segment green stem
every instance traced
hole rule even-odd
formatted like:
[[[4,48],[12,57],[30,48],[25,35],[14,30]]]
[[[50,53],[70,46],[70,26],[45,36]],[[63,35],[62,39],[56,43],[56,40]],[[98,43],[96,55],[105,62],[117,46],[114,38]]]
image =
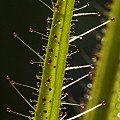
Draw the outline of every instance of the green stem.
[[[35,119],[33,120],[46,120],[44,119],[52,120],[56,120],[58,119],[60,103],[61,103],[61,93],[62,89],[63,81],[65,70],[67,54],[68,54],[69,40],[71,24],[73,14],[74,0],[58,0],[56,4],[60,7],[54,11],[53,20],[49,38],[48,43],[47,51],[46,52],[46,56],[44,64],[44,68],[43,72],[41,85],[38,100],[37,107],[35,113]],[[60,20],[60,24],[56,21]],[[56,24],[55,28],[54,26],[53,28],[53,24]],[[55,12],[58,10],[60,12]],[[50,65],[47,64],[50,63]],[[47,82],[47,87],[46,85]],[[41,116],[42,114],[42,118]]]

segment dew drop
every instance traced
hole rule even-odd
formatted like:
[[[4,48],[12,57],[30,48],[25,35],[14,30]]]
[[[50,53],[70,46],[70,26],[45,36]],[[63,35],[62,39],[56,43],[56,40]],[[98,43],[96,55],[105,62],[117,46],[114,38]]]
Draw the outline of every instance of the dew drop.
[[[120,113],[117,114],[118,118],[120,118]]]

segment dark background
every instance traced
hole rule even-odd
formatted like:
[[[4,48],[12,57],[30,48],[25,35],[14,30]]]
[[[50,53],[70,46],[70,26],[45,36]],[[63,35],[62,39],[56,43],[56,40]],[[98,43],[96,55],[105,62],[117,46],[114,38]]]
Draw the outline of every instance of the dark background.
[[[10,113],[6,113],[6,108],[10,108],[14,111],[29,115],[28,109],[29,110],[31,109],[17,93],[6,79],[6,75],[10,75],[11,79],[15,80],[17,82],[22,83],[33,86],[36,86],[36,81],[35,75],[42,69],[37,65],[31,65],[30,62],[31,59],[37,61],[38,61],[38,57],[18,40],[14,38],[13,33],[14,31],[29,45],[35,50],[40,53],[43,54],[42,50],[41,52],[42,46],[47,42],[43,40],[42,40],[40,35],[33,33],[29,33],[29,29],[30,27],[45,34],[46,34],[47,30],[46,29],[46,20],[47,16],[53,17],[52,16],[52,12],[41,3],[37,0],[1,0],[0,3],[0,86],[1,84],[0,89],[1,93],[0,98],[0,119],[3,120],[22,120],[27,119]],[[100,18],[97,16],[86,16],[84,17],[78,17],[79,21],[80,22],[76,23],[75,29],[76,35],[78,35],[92,27],[98,25],[100,22]],[[94,50],[98,41],[95,40],[95,36],[91,34],[90,34],[86,36],[85,36],[83,40],[78,40],[73,44],[77,44],[77,48],[80,49],[84,49],[84,50],[91,60],[91,58]],[[98,10],[94,7],[92,5],[84,10],[80,11],[81,12],[97,12],[95,11],[106,12],[101,8],[105,9],[105,5],[106,1],[111,1],[109,0],[88,0],[86,1],[81,1],[81,3],[76,7],[79,7],[83,5],[87,2],[97,2],[97,4],[101,6],[100,10]],[[75,100],[79,102],[80,96],[79,94],[81,93],[81,96],[84,92],[77,84],[75,88],[75,86],[68,89],[68,92],[71,91]],[[75,55],[74,55],[72,60],[70,60],[71,66],[76,65],[81,65],[88,64],[88,62],[83,59],[79,54]],[[18,86],[17,87],[24,96],[29,100],[31,98],[35,99],[34,98],[32,94],[32,90]],[[72,77],[76,79],[80,77],[80,76],[88,73],[88,70],[85,70],[81,71],[76,71],[70,72],[70,77]],[[46,1],[44,0],[46,3],[50,5],[50,0]],[[102,17],[107,18],[106,16],[102,16]],[[74,51],[75,49],[72,48]]]

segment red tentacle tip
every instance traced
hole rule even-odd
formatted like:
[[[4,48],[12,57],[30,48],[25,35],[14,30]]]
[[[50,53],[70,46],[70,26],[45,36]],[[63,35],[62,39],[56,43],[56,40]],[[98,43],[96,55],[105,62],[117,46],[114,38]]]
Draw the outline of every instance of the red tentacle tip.
[[[96,15],[101,16],[101,13],[99,12],[96,13],[98,14]]]
[[[12,80],[11,82],[12,84],[16,84],[16,82]]]
[[[90,5],[87,1],[87,6],[91,6]]]
[[[34,61],[32,60],[29,62],[32,64],[34,64]]]
[[[9,108],[7,108],[7,112],[11,112],[11,109]]]
[[[9,80],[10,80],[10,78],[7,74],[6,79]]]
[[[29,32],[33,32],[35,31],[31,28],[29,28]]]
[[[103,100],[102,105],[106,105],[106,102],[104,101]]]
[[[115,21],[115,18],[112,18],[111,21]]]
[[[14,31],[13,33],[14,37],[17,37],[17,35]]]
[[[60,8],[59,7],[59,5],[55,5],[56,9]]]

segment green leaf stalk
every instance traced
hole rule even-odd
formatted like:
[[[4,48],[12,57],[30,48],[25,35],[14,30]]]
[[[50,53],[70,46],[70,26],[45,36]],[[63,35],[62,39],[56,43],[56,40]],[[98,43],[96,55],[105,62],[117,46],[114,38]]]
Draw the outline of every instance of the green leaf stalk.
[[[115,17],[116,21],[115,19],[114,23],[109,23],[106,35],[105,36],[102,49],[100,55],[100,59],[98,62],[96,74],[94,79],[95,79],[93,87],[91,94],[92,98],[93,99],[89,101],[87,109],[88,109],[94,106],[104,100],[108,104],[104,107],[101,107],[85,115],[85,116],[84,120],[119,120],[120,118],[120,1],[118,0],[114,0],[113,3],[111,14],[111,17]]]
[[[51,29],[49,37],[47,49],[46,53],[46,57],[45,59],[41,85],[38,99],[37,106],[35,113],[35,117],[34,120],[46,120],[44,119],[52,120],[56,120],[58,119],[60,103],[61,103],[61,96],[63,81],[65,70],[67,55],[68,54],[69,40],[71,24],[73,14],[74,0],[58,0],[56,4],[60,7],[58,9],[56,8],[53,16],[53,20]],[[54,24],[56,24],[55,28],[54,25]],[[47,85],[46,87],[46,83],[48,83]]]

